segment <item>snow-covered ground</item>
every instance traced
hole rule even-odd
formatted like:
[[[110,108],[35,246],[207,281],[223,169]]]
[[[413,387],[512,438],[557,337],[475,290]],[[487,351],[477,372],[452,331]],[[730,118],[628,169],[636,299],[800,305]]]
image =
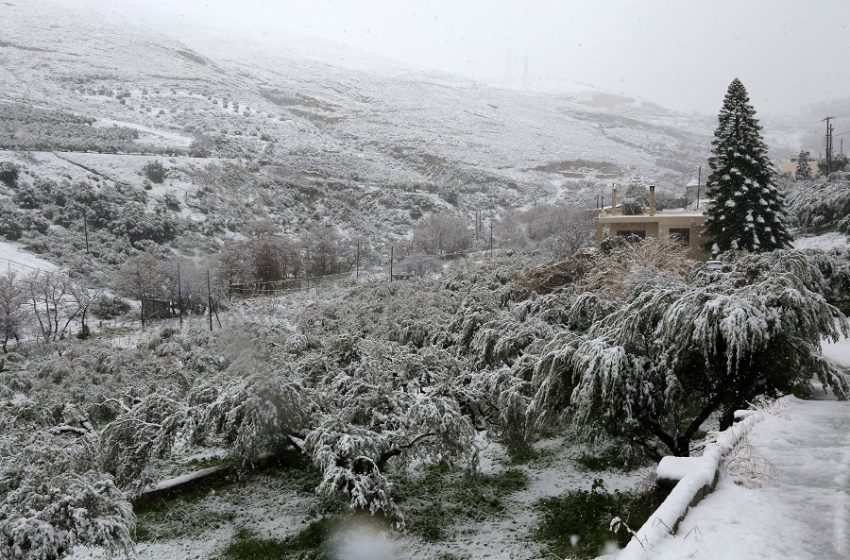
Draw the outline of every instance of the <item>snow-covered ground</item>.
[[[731,458],[719,481],[715,491],[689,513],[679,528],[676,536],[666,540],[659,549],[651,552],[653,560],[714,560],[763,558],[770,559],[821,560],[850,558],[850,403],[822,395],[816,400],[801,400],[794,397],[783,398],[772,412],[753,428],[748,437]],[[825,355],[841,367],[850,368],[850,339],[826,346]]]
[[[543,544],[533,539],[533,531],[539,521],[539,512],[535,506],[540,499],[562,495],[572,490],[588,490],[595,479],[602,479],[608,490],[630,491],[646,479],[652,468],[646,467],[631,472],[586,470],[574,460],[581,448],[560,437],[541,441],[536,446],[541,456],[526,465],[509,465],[503,446],[482,440],[481,474],[496,474],[510,468],[523,471],[529,476],[527,488],[505,495],[505,512],[478,520],[448,520],[450,537],[440,542],[427,542],[411,534],[381,536],[389,540],[383,554],[368,560],[412,560],[441,558],[445,555],[478,560],[529,560],[541,557]],[[173,537],[139,543],[137,547],[138,560],[180,560],[217,558],[239,528],[247,528],[265,538],[285,538],[299,532],[309,521],[318,501],[307,485],[291,479],[285,472],[249,476],[242,482],[213,491],[199,501],[173,503],[170,507],[180,511],[171,522]],[[101,550],[82,546],[71,555],[71,560],[105,560],[108,556]]]
[[[850,240],[847,235],[839,232],[829,232],[821,235],[800,237],[794,240],[794,247],[798,249],[817,249],[828,250],[836,248],[846,247],[850,246]]]
[[[14,272],[18,274],[26,274],[38,270],[56,270],[57,266],[30,253],[20,248],[17,244],[6,241],[0,241],[0,274],[4,274],[10,272]]]

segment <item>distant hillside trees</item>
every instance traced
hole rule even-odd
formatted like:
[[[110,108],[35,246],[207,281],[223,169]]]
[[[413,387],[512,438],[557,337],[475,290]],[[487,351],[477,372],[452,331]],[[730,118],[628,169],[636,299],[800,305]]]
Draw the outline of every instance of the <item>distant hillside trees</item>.
[[[773,171],[761,133],[761,129],[744,85],[736,78],[729,86],[719,117],[713,145],[707,195],[710,200],[704,230],[713,240],[712,253],[734,249],[758,252],[788,247],[792,239],[785,226],[785,199],[774,183]]]
[[[461,252],[469,249],[472,244],[472,236],[469,225],[466,220],[456,216],[432,214],[416,226],[414,230],[413,245],[417,251],[432,255]]]
[[[109,189],[101,189],[88,182],[71,183],[66,181],[60,182],[36,177],[32,183],[19,183],[12,194],[12,200],[18,208],[0,208],[0,234],[11,240],[19,239],[26,231],[47,232],[51,222],[67,227],[74,225],[81,226],[84,218],[90,231],[105,230],[115,236],[124,238],[134,245],[140,246],[147,242],[164,243],[173,240],[179,233],[178,218],[169,207],[168,200],[152,209],[148,209],[148,197],[142,189],[126,185],[117,185]]]
[[[803,231],[813,233],[820,233],[828,231],[838,231],[850,234],[850,178],[844,173],[833,173],[828,178],[820,177],[814,180],[788,181],[785,186],[790,216],[794,219],[795,225]]]
[[[342,238],[334,227],[322,226],[309,230],[300,241],[266,231],[257,231],[248,239],[228,243],[217,257],[216,276],[221,289],[237,286],[242,290],[249,288],[258,293],[268,290],[286,288],[287,281],[307,277],[321,277],[350,271],[354,263],[354,253],[350,242]]]
[[[12,340],[18,341],[21,333],[25,318],[24,304],[26,299],[23,283],[19,281],[17,275],[13,273],[0,276],[0,345],[5,354],[8,349],[8,343]]]
[[[542,205],[529,210],[523,218],[527,223],[527,234],[530,241],[541,245],[554,257],[565,258],[572,256],[577,250],[592,243],[593,229],[593,215],[591,211],[585,209],[555,205]]]
[[[151,255],[143,253],[124,262],[115,275],[113,283],[114,288],[122,294],[135,299],[150,298],[168,298],[176,287],[166,269],[166,262]]]
[[[797,164],[795,172],[795,178],[799,180],[806,180],[811,178],[810,155],[808,151],[803,150],[798,154]]]
[[[306,262],[311,276],[320,276],[334,274],[350,269],[351,263],[347,246],[342,240],[334,226],[318,226],[309,230],[303,241],[304,245]]]
[[[280,236],[265,233],[249,239],[227,244],[218,257],[217,276],[219,282],[225,286],[240,285],[252,285],[258,290],[274,287],[276,283],[291,277],[302,275],[304,263],[302,253],[302,247],[298,244]]]
[[[843,172],[850,171],[850,158],[845,154],[840,153],[838,154],[833,154],[830,173]],[[820,176],[826,175],[827,169],[826,160],[822,158],[818,160],[818,166]]]
[[[0,147],[12,150],[70,150],[103,152],[138,151],[139,147],[134,144],[139,137],[138,131],[125,127],[93,127],[94,118],[64,112],[35,108],[24,104],[4,103],[0,112]]]

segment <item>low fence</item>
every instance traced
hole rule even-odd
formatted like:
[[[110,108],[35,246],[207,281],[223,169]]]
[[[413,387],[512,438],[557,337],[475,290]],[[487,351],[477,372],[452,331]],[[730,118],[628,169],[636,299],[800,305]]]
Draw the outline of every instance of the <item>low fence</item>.
[[[718,480],[725,459],[741,440],[762,417],[759,412],[747,410],[735,412],[736,423],[726,430],[718,434],[716,440],[705,446],[702,456],[696,457],[665,457],[658,463],[657,472],[659,486],[673,487],[666,499],[634,535],[626,547],[616,556],[616,560],[652,560],[653,551],[662,541],[675,532],[691,507],[693,507],[713,490]]]

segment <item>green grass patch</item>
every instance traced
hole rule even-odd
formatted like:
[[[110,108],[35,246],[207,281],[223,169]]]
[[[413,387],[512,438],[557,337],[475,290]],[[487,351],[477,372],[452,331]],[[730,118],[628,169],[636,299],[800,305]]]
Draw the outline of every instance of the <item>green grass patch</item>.
[[[609,529],[611,520],[618,516],[635,531],[644,523],[663,500],[663,496],[654,487],[633,492],[607,492],[601,480],[596,480],[589,491],[574,491],[558,497],[542,499],[537,505],[541,512],[542,520],[536,532],[536,537],[547,545],[550,553],[562,558],[593,558],[601,554],[607,542],[616,541],[623,548],[632,536],[622,528],[616,535]]]
[[[620,449],[612,448],[607,448],[591,453],[586,453],[579,456],[574,459],[580,466],[589,471],[597,472],[606,471],[611,471],[630,472],[642,466],[645,460],[641,457],[637,457],[631,454],[623,454]]]
[[[535,461],[541,457],[541,453],[532,446],[533,445],[506,445],[506,450],[508,455],[509,463],[512,465],[523,465]]]
[[[140,542],[167,540],[189,536],[196,536],[211,528],[215,529],[233,523],[236,519],[235,512],[207,507],[205,500],[215,491],[238,502],[244,499],[245,488],[251,484],[260,484],[267,488],[279,488],[284,491],[312,494],[320,481],[320,475],[300,454],[295,452],[281,454],[262,463],[259,467],[262,471],[244,472],[234,469],[222,474],[149,499],[139,500],[134,504],[134,512],[137,517],[136,540]],[[192,465],[193,470],[211,466],[202,463]]]
[[[149,505],[143,512],[137,514],[135,537],[136,542],[146,542],[170,540],[183,537],[200,535],[211,527],[217,527],[232,522],[235,517],[232,512],[212,511],[205,508],[201,511],[188,509],[187,502],[176,501],[168,504],[164,501]]]
[[[496,474],[480,475],[459,475],[447,472],[446,466],[435,465],[429,469],[423,478],[407,485],[404,489],[404,494],[397,497],[397,503],[404,505],[408,528],[410,532],[428,541],[436,542],[444,540],[450,536],[448,532],[450,525],[459,521],[479,521],[498,517],[506,512],[505,498],[511,494],[525,489],[528,485],[528,476],[524,471],[516,469],[508,469]]]
[[[320,560],[325,557],[324,548],[325,543],[336,521],[332,518],[325,517],[311,523],[298,533],[286,539],[262,538],[247,529],[239,529],[232,540],[225,549],[222,557],[227,560]]]

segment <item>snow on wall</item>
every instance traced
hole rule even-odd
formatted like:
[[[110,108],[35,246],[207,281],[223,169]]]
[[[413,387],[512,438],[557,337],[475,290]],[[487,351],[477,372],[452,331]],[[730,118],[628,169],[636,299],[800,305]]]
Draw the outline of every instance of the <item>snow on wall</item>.
[[[738,422],[726,430],[717,435],[716,441],[707,444],[701,457],[664,457],[656,468],[659,480],[678,481],[668,496],[655,512],[637,532],[625,548],[616,556],[617,560],[647,560],[652,558],[652,550],[669,535],[674,533],[678,525],[692,507],[711,491],[716,483],[723,459],[762,416],[754,411],[737,411],[734,416]]]

